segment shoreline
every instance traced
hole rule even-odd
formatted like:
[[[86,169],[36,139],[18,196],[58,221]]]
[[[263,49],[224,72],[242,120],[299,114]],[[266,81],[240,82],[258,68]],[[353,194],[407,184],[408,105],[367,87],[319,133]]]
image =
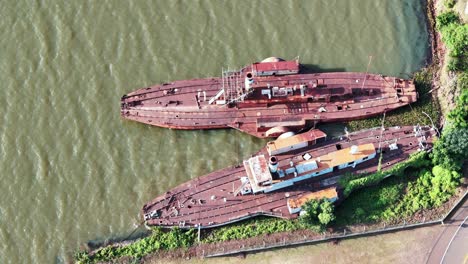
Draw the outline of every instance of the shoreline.
[[[430,46],[431,53],[428,59],[428,64],[426,67],[432,74],[431,86],[431,90],[428,92],[432,94],[433,99],[441,113],[437,122],[439,128],[443,127],[445,120],[446,109],[442,107],[443,104],[441,103],[439,91],[441,87],[440,83],[440,79],[445,63],[445,57],[446,49],[444,44],[442,41],[440,33],[436,30],[436,18],[439,13],[441,13],[437,10],[437,6],[440,0],[425,0],[426,4],[426,16],[425,16],[429,38]],[[455,101],[452,101],[450,107],[453,108],[455,104]]]

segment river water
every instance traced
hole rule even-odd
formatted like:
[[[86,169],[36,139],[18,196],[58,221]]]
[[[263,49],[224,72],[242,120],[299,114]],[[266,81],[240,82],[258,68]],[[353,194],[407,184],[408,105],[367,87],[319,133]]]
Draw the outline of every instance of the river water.
[[[142,221],[138,211],[148,200],[189,179],[238,162],[264,145],[265,141],[231,130],[205,131],[173,131],[122,120],[119,115],[119,97],[137,88],[172,80],[220,75],[222,67],[234,69],[272,55],[290,59],[298,56],[309,69],[320,71],[366,71],[369,55],[373,56],[369,71],[404,77],[422,67],[427,57],[428,39],[424,17],[424,3],[415,0],[303,1],[217,1],[213,0],[199,1],[109,1],[50,1],[3,0],[0,6],[0,179],[0,263],[61,263],[70,261],[72,253],[84,243],[127,236]]]

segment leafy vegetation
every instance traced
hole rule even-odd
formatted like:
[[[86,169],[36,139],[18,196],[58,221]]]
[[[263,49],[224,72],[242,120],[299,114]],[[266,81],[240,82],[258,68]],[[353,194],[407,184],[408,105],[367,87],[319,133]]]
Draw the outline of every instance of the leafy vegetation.
[[[462,92],[458,98],[457,107],[451,111],[448,115],[448,119],[453,127],[458,128],[468,128],[468,73],[465,73],[459,76],[458,84],[461,86]]]
[[[436,28],[439,30],[453,23],[458,23],[460,20],[457,14],[453,11],[449,11],[441,14],[436,18]]]
[[[419,170],[405,170],[404,174],[384,180],[378,185],[355,191],[337,208],[337,218],[336,222],[339,226],[358,223],[369,223],[383,220],[387,221],[399,219],[410,216],[420,210],[440,206],[450,198],[459,184],[459,180],[461,175],[457,172],[446,169],[440,166],[435,166],[431,171],[427,166]]]
[[[467,54],[468,50],[468,24],[463,25],[456,23],[451,23],[441,29],[443,41],[446,43],[450,50],[450,56],[459,56],[464,59]]]
[[[456,1],[454,0],[445,0],[444,3],[445,7],[449,8],[453,8],[456,3]]]
[[[442,36],[442,39],[449,49],[451,58],[448,65],[448,69],[451,71],[466,71],[468,68],[468,24],[462,24],[457,14],[453,11],[449,11],[441,14],[436,18],[437,22],[437,28],[440,32]]]
[[[439,165],[447,169],[455,171],[461,171],[463,164],[468,158],[468,90],[464,89],[459,97],[457,102],[457,106],[447,115],[447,124],[440,139],[436,142],[431,155],[434,165]]]
[[[92,255],[86,254],[79,252],[75,254],[75,260],[79,263],[92,263],[108,261],[126,256],[138,259],[150,253],[163,249],[185,248],[191,246],[194,242],[196,237],[194,229],[183,231],[178,228],[174,228],[169,232],[163,232],[160,228],[155,228],[150,236],[141,239],[131,244],[124,246],[108,246],[100,249]]]
[[[300,216],[300,221],[304,224],[310,226],[316,226],[325,227],[335,220],[334,210],[334,206],[329,200],[325,199],[317,200],[313,199],[308,201],[304,204],[302,208],[305,213]]]
[[[343,188],[345,197],[349,196],[354,190],[361,188],[366,187],[377,184],[389,175],[401,176],[404,172],[407,167],[412,167],[417,168],[426,167],[430,162],[426,158],[427,155],[426,152],[417,152],[409,157],[406,161],[399,163],[394,166],[389,170],[384,171],[380,171],[373,174],[362,176],[364,175],[355,175],[352,177],[342,177],[339,183]]]
[[[445,168],[457,171],[460,171],[464,161],[468,160],[468,128],[461,128],[448,130],[444,132],[441,138],[435,144],[433,151],[431,155],[433,159],[433,163],[436,165],[440,165]]]
[[[355,191],[340,204],[336,209],[336,219],[335,224],[338,226],[343,226],[352,224],[367,223],[375,222],[381,220],[386,209],[396,203],[398,203],[403,195],[407,183],[415,177],[414,175],[405,175],[405,177],[390,177],[385,179],[377,185],[361,189]]]
[[[284,232],[307,228],[302,223],[296,220],[288,220],[272,218],[260,217],[259,218],[248,220],[240,223],[234,224],[227,226],[221,227],[211,231],[202,241],[202,242],[206,243],[219,242],[231,240],[236,239],[244,239],[261,235],[270,234],[280,232]]]
[[[425,209],[440,206],[450,198],[459,184],[460,174],[455,171],[448,170],[440,166],[434,166],[432,172],[426,169],[419,172],[419,176],[416,182],[412,183],[410,182],[407,187],[407,192],[399,203],[387,209],[384,214],[386,219],[390,219],[405,216],[409,216],[422,209]]]

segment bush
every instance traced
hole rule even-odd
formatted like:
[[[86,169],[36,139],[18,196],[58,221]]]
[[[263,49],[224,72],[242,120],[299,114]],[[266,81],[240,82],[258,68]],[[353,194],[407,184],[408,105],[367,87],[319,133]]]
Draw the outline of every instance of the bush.
[[[457,14],[453,11],[449,11],[441,14],[436,18],[436,28],[439,30],[449,25],[449,24],[458,23],[460,20]]]
[[[124,256],[133,257],[137,259],[156,251],[160,249],[170,249],[191,246],[195,240],[195,229],[191,229],[187,231],[184,231],[178,228],[174,228],[169,232],[164,232],[159,228],[155,228],[150,236],[141,239],[131,244],[124,246],[110,246],[100,249],[93,254],[95,255],[84,254],[81,252],[75,253],[75,259],[81,263],[90,263],[111,261]]]
[[[449,8],[453,8],[456,2],[455,0],[445,0],[444,3],[445,7],[451,9]]]
[[[340,226],[350,224],[375,222],[383,219],[385,210],[391,206],[399,202],[408,181],[412,179],[411,175],[405,175],[405,177],[393,177],[385,179],[378,185],[358,190],[355,191],[336,208],[336,224]]]
[[[468,90],[468,72],[464,72],[458,75],[457,85],[457,89],[461,91],[464,91],[466,95],[466,91],[464,90]],[[468,99],[467,97],[464,97],[460,104],[462,106],[467,103]],[[463,95],[463,92],[462,93]]]
[[[457,24],[450,24],[442,30],[442,39],[447,45],[450,49],[450,55],[455,57],[456,56],[464,56],[468,55],[467,53],[468,47],[468,24],[461,25]]]
[[[436,166],[432,169],[432,173],[428,170],[423,170],[419,172],[419,177],[416,182],[409,183],[406,189],[406,193],[401,201],[388,209],[383,214],[385,219],[392,219],[402,217],[409,216],[422,209],[426,209],[439,206],[448,200],[453,194],[456,188],[459,184],[461,175],[455,171],[451,171],[440,166]]]
[[[86,264],[91,262],[90,258],[87,252],[85,251],[78,251],[74,253],[74,259],[77,263],[82,264]]]
[[[280,232],[284,232],[307,228],[303,224],[296,220],[289,220],[279,219],[267,217],[259,217],[259,218],[248,220],[243,222],[230,225],[214,229],[203,240],[204,243],[208,243],[217,242],[227,241],[237,239],[244,239],[261,235],[270,234]]]
[[[448,119],[453,127],[458,128],[467,128],[468,126],[468,73],[460,74],[458,81],[458,85],[462,91],[457,101],[457,106],[447,115]]]
[[[311,226],[317,226],[325,227],[335,220],[334,207],[332,203],[326,199],[317,200],[313,199],[306,202],[302,207],[302,208],[305,213],[300,217],[300,221],[306,225]]]
[[[464,161],[468,160],[468,127],[462,128],[445,129],[443,134],[441,138],[435,142],[433,150],[431,154],[433,164],[438,165],[451,170],[460,171]]]
[[[353,191],[360,188],[377,184],[389,175],[401,176],[407,167],[421,168],[429,166],[430,161],[426,160],[427,154],[423,151],[414,153],[405,161],[397,164],[387,171],[383,171],[368,175],[363,177],[357,178],[359,176],[355,176],[348,180],[346,180],[346,174],[343,178],[339,183],[344,189],[344,196],[347,197]]]

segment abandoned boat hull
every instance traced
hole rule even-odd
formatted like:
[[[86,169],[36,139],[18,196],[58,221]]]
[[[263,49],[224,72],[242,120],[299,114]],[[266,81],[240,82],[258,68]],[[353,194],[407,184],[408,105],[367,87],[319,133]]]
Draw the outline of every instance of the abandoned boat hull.
[[[291,214],[288,205],[288,199],[296,199],[311,192],[337,186],[338,178],[347,173],[372,173],[377,171],[379,157],[340,168],[335,168],[330,172],[306,179],[275,191],[241,195],[242,179],[246,177],[246,167],[241,165],[227,168],[196,178],[178,186],[144,205],[142,211],[147,225],[152,226],[191,228],[197,227],[204,228],[210,228],[224,225],[260,215],[292,219],[298,217],[297,213]],[[341,138],[328,140],[315,145],[297,149],[291,152],[282,153],[275,155],[281,168],[286,169],[302,162],[309,156],[313,158],[323,157],[340,149],[352,148],[356,145],[373,144],[378,156],[382,155],[381,170],[387,170],[397,163],[406,160],[410,154],[431,148],[435,130],[429,127],[419,127],[417,134],[414,127],[392,127],[385,130],[378,128],[352,133]],[[257,154],[270,158],[268,150],[264,148]]]
[[[121,116],[126,119],[161,127],[186,130],[203,129],[233,128],[261,138],[278,135],[270,135],[265,131],[278,127],[288,127],[292,130],[299,130],[318,122],[340,122],[372,117],[409,104],[417,100],[417,95],[413,82],[393,77],[386,77],[377,74],[344,72],[324,73],[291,73],[287,75],[253,75],[250,79],[246,77],[256,67],[250,66],[224,77],[177,81],[140,89],[123,96],[121,100]]]

